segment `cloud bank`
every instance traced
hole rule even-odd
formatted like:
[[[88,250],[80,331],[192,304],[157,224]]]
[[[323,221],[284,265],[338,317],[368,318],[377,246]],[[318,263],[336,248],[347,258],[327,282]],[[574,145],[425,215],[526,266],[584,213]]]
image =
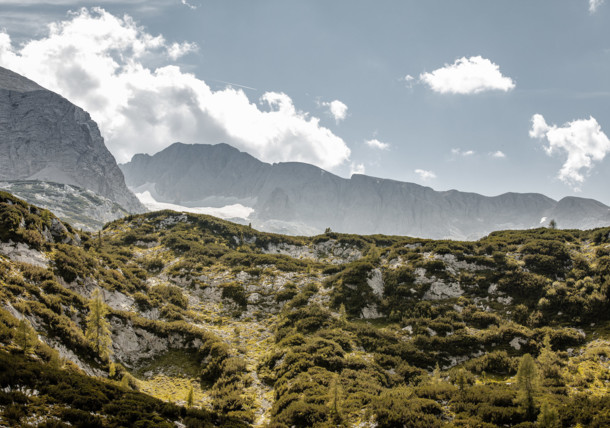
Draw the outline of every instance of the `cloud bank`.
[[[82,9],[69,15],[67,19],[50,25],[46,36],[17,47],[12,45],[9,34],[0,32],[0,64],[21,74],[62,95],[89,112],[99,124],[108,147],[120,163],[128,161],[134,153],[154,153],[176,141],[211,144],[225,142],[268,162],[299,161],[311,163],[330,170],[350,159],[350,150],[342,139],[320,125],[319,119],[297,109],[289,95],[269,91],[252,103],[242,90],[230,87],[214,92],[204,81],[172,64],[175,60],[196,50],[194,43],[169,43],[163,36],[150,34],[129,16],[117,17],[100,8]]]
[[[499,66],[480,56],[474,56],[469,58],[463,57],[457,60],[452,64],[447,64],[443,67],[435,70],[429,73],[423,73],[419,75],[420,81],[428,85],[433,91],[443,94],[476,94],[487,91],[502,91],[507,92],[511,90],[515,87],[515,83],[511,78],[503,76],[500,71]]]
[[[558,153],[566,155],[566,160],[558,174],[558,178],[578,191],[580,186],[585,180],[585,176],[593,167],[595,162],[601,162],[610,151],[610,141],[594,118],[576,120],[567,123],[561,127],[554,125],[548,125],[541,114],[532,115],[532,127],[529,132],[530,138],[546,139],[548,143],[544,148],[548,156]]]

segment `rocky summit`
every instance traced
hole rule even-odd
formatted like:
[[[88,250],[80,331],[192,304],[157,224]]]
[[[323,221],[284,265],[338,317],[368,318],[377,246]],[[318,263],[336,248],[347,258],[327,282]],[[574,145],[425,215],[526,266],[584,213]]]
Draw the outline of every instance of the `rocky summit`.
[[[130,212],[142,212],[146,210],[125,185],[124,178],[113,157],[106,147],[97,125],[86,112],[59,95],[43,88],[36,83],[7,69],[0,67],[0,180],[40,180],[78,186],[92,191],[118,204]]]

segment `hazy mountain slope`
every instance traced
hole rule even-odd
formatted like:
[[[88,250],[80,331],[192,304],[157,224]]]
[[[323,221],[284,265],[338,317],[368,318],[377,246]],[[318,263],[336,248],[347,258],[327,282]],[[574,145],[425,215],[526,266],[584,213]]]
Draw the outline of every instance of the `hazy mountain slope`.
[[[87,113],[64,98],[9,70],[0,67],[0,180],[41,180],[73,185],[86,188],[117,203],[130,212],[141,212],[145,210],[135,196],[125,186],[123,174],[118,167],[114,158],[105,146],[97,125]]]
[[[286,224],[304,225],[320,232],[329,227],[340,232],[370,234],[379,233],[408,235],[422,237],[464,239],[481,237],[494,230],[538,227],[545,216],[549,220],[554,217],[561,227],[591,228],[610,224],[610,209],[603,204],[578,198],[569,198],[559,203],[543,195],[510,193],[492,197],[452,190],[438,193],[429,187],[355,174],[349,179],[344,179],[314,166],[296,162],[272,164],[262,162],[225,144],[213,145],[189,145],[177,143],[152,156],[138,154],[128,163],[120,166],[125,175],[127,184],[134,189],[149,190],[158,201],[175,203],[186,206],[219,206],[237,202],[255,209],[250,218],[256,226],[264,228],[275,221]]]

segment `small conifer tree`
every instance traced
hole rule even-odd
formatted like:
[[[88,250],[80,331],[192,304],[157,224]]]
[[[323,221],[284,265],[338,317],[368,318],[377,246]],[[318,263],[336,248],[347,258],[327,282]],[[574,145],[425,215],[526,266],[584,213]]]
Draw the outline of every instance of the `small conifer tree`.
[[[546,380],[556,381],[561,379],[560,360],[557,354],[552,349],[550,338],[547,334],[543,341],[543,346],[537,360],[540,367],[542,378]]]
[[[561,426],[558,413],[556,409],[551,406],[548,402],[544,402],[541,407],[541,411],[537,420],[538,426],[545,428],[558,428]]]
[[[102,293],[99,288],[93,292],[92,297],[89,303],[89,313],[86,319],[86,331],[85,335],[98,355],[104,359],[108,358],[111,352],[110,347],[112,342],[109,322],[105,319],[109,311],[103,300]]]
[[[186,398],[187,407],[191,407],[193,406],[194,398],[194,390],[192,385],[191,385]]]
[[[535,362],[529,353],[522,356],[517,373],[517,381],[519,389],[518,401],[525,408],[527,419],[532,420],[536,411],[534,398],[538,385],[538,376]]]
[[[15,342],[23,354],[27,354],[32,351],[37,340],[36,332],[32,329],[31,325],[27,319],[23,318],[19,321],[15,335]]]

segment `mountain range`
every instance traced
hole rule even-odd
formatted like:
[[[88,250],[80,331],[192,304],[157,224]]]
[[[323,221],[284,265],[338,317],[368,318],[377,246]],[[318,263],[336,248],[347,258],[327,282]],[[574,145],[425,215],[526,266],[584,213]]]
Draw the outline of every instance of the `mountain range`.
[[[343,233],[404,235],[438,239],[478,239],[495,230],[510,229],[526,229],[547,225],[552,218],[560,228],[590,229],[610,224],[610,208],[596,200],[568,197],[556,201],[541,194],[508,193],[491,197],[454,190],[438,191],[421,185],[355,174],[348,180],[310,164],[295,162],[269,164],[226,144],[173,144],[155,155],[137,154],[127,163],[119,166],[105,145],[99,129],[88,113],[59,95],[16,73],[0,66],[0,186],[32,202],[54,210],[64,219],[90,230],[98,229],[105,222],[132,213],[145,212],[146,208],[134,193],[152,210],[166,208],[218,215],[265,231],[298,235],[314,235],[329,229]]]
[[[328,228],[344,233],[405,235],[438,239],[477,239],[495,230],[508,229],[525,229],[547,225],[552,218],[562,228],[576,228],[587,229],[610,224],[610,208],[596,200],[568,197],[556,201],[541,194],[531,193],[507,193],[493,197],[453,190],[437,191],[421,185],[355,174],[348,180],[312,165],[295,162],[269,164],[226,144],[209,145],[176,143],[154,155],[138,154],[128,163],[120,165],[128,186],[137,192],[148,191],[156,201],[170,203],[187,207],[218,206],[240,204],[254,209],[247,220],[260,229],[274,232],[298,234],[311,234],[320,233]]]

